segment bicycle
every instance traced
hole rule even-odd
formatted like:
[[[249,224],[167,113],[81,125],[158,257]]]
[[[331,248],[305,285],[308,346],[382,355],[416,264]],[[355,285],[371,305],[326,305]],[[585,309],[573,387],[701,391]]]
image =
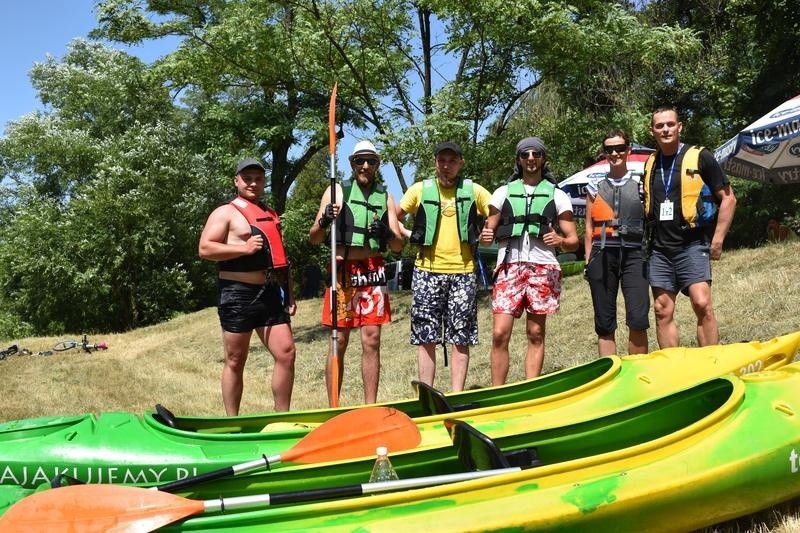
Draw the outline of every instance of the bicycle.
[[[15,355],[19,352],[18,347],[16,344],[14,344],[3,350],[0,350],[0,360],[2,360],[9,356]]]
[[[71,340],[62,340],[53,345],[53,350],[59,352],[66,351],[71,349],[78,348],[82,351],[89,353],[100,350],[105,350],[109,348],[105,342],[94,344],[89,343],[86,335],[84,335],[81,341]]]

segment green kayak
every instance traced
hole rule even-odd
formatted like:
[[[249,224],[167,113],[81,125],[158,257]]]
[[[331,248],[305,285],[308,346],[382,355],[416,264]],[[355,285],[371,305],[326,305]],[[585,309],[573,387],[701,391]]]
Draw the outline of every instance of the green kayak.
[[[781,369],[741,377],[724,376],[602,416],[549,426],[504,437],[490,438],[461,421],[447,421],[455,445],[392,454],[392,461],[401,481],[384,484],[367,484],[372,458],[300,467],[212,482],[180,496],[140,488],[110,485],[79,485],[42,491],[20,500],[0,517],[0,530],[41,531],[68,528],[106,530],[113,526],[149,530],[163,526],[170,531],[320,531],[483,531],[506,530],[556,531],[687,531],[753,512],[800,495],[798,445],[800,434],[800,362]],[[390,484],[412,484],[422,478],[433,486],[397,491]],[[450,475],[468,479],[447,484]],[[364,497],[351,493],[358,486]]]
[[[89,483],[159,484],[288,451],[317,424],[325,422],[343,410],[319,410],[227,418],[174,417],[169,426],[162,415],[150,412],[141,416],[122,412],[31,419],[0,424],[0,485],[36,487],[61,474]],[[766,341],[697,348],[673,348],[638,356],[604,358],[525,382],[438,397],[424,393],[426,408],[442,414],[427,415],[417,399],[389,404],[414,416],[422,438],[421,447],[438,447],[449,442],[442,420],[456,415],[492,436],[515,434],[541,425],[588,419],[731,372],[739,375],[763,369],[777,368],[791,361],[800,343],[800,332]],[[282,429],[270,431],[276,424]]]

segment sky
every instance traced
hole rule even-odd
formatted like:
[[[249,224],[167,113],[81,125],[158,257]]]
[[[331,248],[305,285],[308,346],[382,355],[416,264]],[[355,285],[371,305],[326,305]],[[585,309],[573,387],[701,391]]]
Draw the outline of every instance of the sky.
[[[87,38],[89,32],[97,25],[93,9],[95,0],[1,0],[0,5],[0,68],[3,74],[0,96],[0,129],[4,131],[9,121],[17,119],[23,115],[42,107],[27,75],[35,62],[44,62],[49,54],[59,60],[64,54],[70,41],[80,37]],[[171,43],[164,41],[134,47],[112,46],[125,50],[148,62],[168,52]]]
[[[48,54],[60,60],[65,53],[69,42],[75,38],[88,38],[89,32],[97,26],[93,8],[96,0],[0,0],[0,70],[3,74],[0,96],[0,132],[4,132],[9,121],[16,120],[25,114],[43,108],[27,76],[34,63],[46,61]],[[117,43],[105,43],[110,46],[125,50],[146,62],[150,62],[170,52],[178,44],[173,40],[162,40],[128,48]],[[358,139],[346,130],[346,136],[337,145],[336,168],[346,176],[350,173],[348,157]],[[382,172],[390,190],[398,201],[401,190],[391,165],[382,165]]]

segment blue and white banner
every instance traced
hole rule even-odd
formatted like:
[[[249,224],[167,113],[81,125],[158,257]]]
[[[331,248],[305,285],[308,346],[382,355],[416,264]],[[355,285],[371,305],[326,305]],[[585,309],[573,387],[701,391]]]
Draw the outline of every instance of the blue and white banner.
[[[742,178],[777,184],[800,183],[800,94],[783,104],[753,123],[715,150],[714,155],[729,175]]]

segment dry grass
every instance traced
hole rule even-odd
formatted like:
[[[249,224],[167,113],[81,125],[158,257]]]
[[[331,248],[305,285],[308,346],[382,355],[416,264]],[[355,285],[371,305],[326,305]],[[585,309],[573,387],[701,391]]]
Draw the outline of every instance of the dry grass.
[[[4,385],[4,397],[0,407],[0,421],[48,415],[118,410],[135,411],[151,410],[157,401],[182,414],[222,414],[219,380],[222,360],[216,309],[208,309],[161,324],[122,334],[102,336],[90,334],[90,341],[107,341],[110,350],[89,355],[73,350],[48,356],[14,356],[0,362]],[[755,249],[726,252],[722,261],[714,264],[714,299],[723,343],[769,338],[800,329],[800,244],[778,244]],[[561,312],[548,320],[545,373],[593,359],[596,349],[588,287],[579,275],[565,279]],[[321,300],[301,301],[293,325],[298,349],[293,409],[325,407],[323,367],[328,349],[329,333],[319,325]],[[391,293],[394,323],[383,330],[380,401],[410,396],[410,381],[416,377],[416,351],[408,342],[410,294]],[[248,364],[242,414],[272,410],[269,382],[271,359],[260,346],[254,344]],[[790,532],[800,530],[800,506],[790,503],[706,531]],[[482,294],[479,306],[481,344],[473,348],[467,385],[489,385],[488,351],[491,320],[488,294]],[[354,331],[348,351],[342,403],[355,405],[362,400],[358,334]],[[695,345],[694,318],[687,299],[679,297],[677,314],[683,345]],[[524,325],[518,320],[510,349],[513,357],[509,380],[522,379],[522,357],[525,348]],[[7,339],[2,346],[14,343],[32,351],[47,350],[60,338]],[[441,349],[436,385],[446,391],[449,386],[449,370],[441,367]],[[626,330],[618,331],[618,345],[624,350]],[[651,331],[650,348],[657,348]]]

